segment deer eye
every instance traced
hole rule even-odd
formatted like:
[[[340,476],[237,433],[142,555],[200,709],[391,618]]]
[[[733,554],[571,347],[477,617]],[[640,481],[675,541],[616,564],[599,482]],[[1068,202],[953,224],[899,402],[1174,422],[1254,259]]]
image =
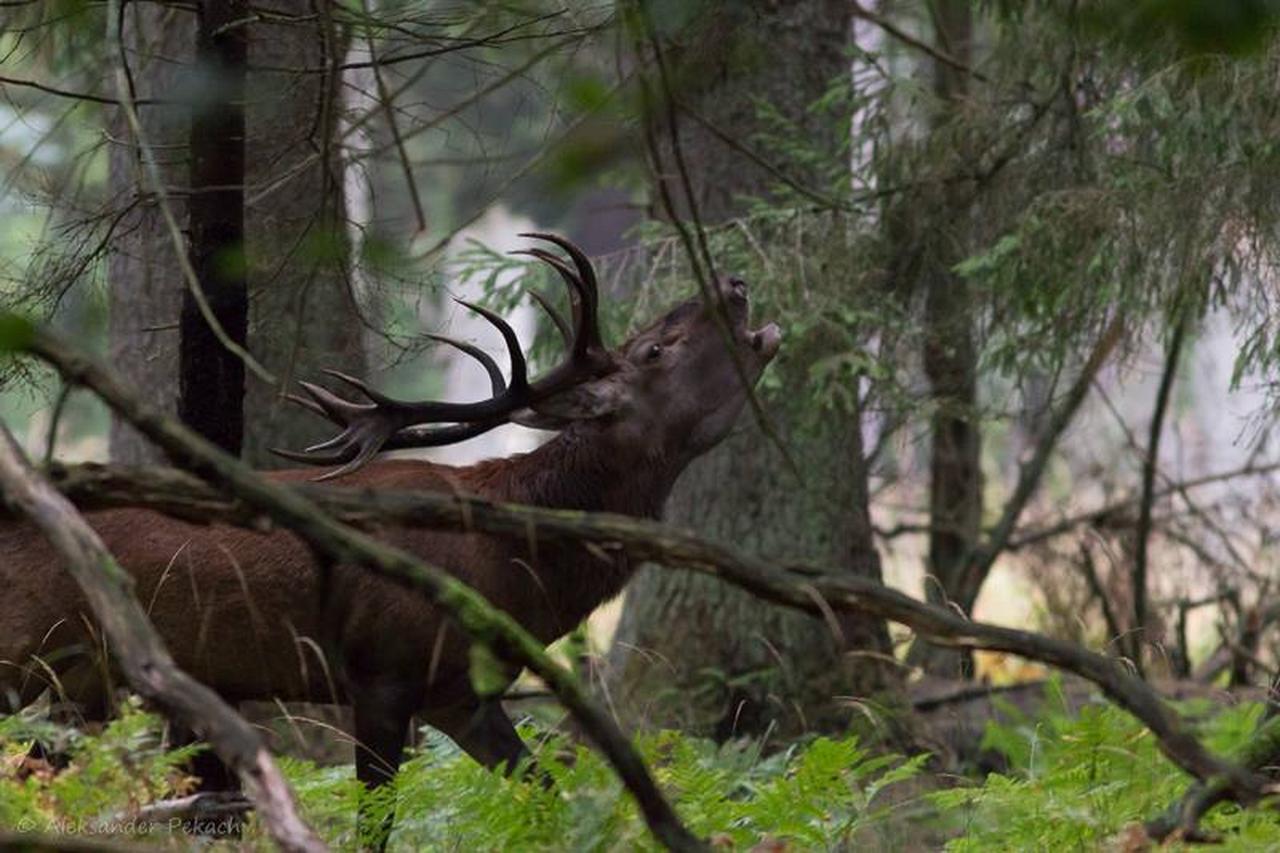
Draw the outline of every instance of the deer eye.
[[[648,348],[645,357],[647,361],[654,361],[662,354],[662,345],[655,343]]]

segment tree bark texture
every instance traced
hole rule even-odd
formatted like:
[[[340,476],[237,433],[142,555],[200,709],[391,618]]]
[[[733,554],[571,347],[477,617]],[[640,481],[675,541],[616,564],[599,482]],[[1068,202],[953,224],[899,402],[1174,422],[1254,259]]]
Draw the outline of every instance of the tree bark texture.
[[[891,651],[884,621],[861,616],[827,620],[775,608],[714,578],[647,567],[630,585],[610,660],[611,691],[619,709],[631,709],[640,724],[679,727],[719,737],[842,727],[849,717],[849,698],[878,694],[892,678],[884,662]],[[797,482],[773,443],[746,414],[739,431],[685,472],[668,504],[665,518],[707,537],[764,556],[790,554],[848,566],[864,577],[880,579],[879,561],[871,541],[859,418],[824,416],[801,393],[765,400],[765,408],[799,465],[805,482]],[[677,81],[688,85],[676,94],[725,134],[747,140],[758,128],[756,98],[767,100],[815,135],[833,136],[841,130],[805,114],[805,108],[847,70],[848,12],[844,4],[822,0],[716,8],[691,39],[669,53]],[[721,222],[736,214],[740,194],[765,194],[775,177],[732,152],[705,128],[684,120],[679,137],[702,224]],[[662,177],[672,198],[683,198],[669,149]],[[784,383],[805,381],[799,364]],[[670,148],[671,127],[657,132]]]
[[[310,0],[270,0],[255,6],[297,17],[300,21],[264,20],[251,27],[249,99],[246,109],[249,158],[247,169],[246,251],[251,299],[249,327],[250,350],[281,382],[275,389],[250,377],[244,406],[251,415],[245,431],[244,459],[259,468],[280,464],[267,450],[273,446],[299,448],[330,434],[328,424],[283,399],[298,378],[316,378],[321,367],[334,367],[363,376],[362,326],[352,292],[345,221],[342,166],[336,136],[341,64],[346,52],[346,36]]]
[[[178,320],[184,291],[179,261],[155,200],[139,198],[142,165],[122,110],[115,109],[111,119],[112,143],[109,148],[109,192],[120,207],[136,203],[123,217],[108,260],[110,361],[135,386],[145,390],[155,405],[167,414],[177,415]],[[154,3],[130,3],[124,11],[123,43],[138,99],[172,98],[183,89],[187,64],[194,55],[195,20],[188,11]],[[162,177],[169,186],[187,187],[189,170],[187,151],[190,110],[185,105],[169,103],[139,105],[139,120],[154,151]],[[130,464],[159,463],[165,456],[122,419],[112,418],[108,452],[115,462]],[[186,219],[186,196],[176,194],[170,199],[180,223]]]

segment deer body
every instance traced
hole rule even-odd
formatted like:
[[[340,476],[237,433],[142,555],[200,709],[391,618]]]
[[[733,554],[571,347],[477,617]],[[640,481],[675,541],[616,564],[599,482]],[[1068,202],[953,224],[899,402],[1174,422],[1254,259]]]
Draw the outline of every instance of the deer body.
[[[560,319],[574,358],[535,383],[525,382],[523,361],[512,345],[512,381],[508,387],[491,359],[468,349],[490,372],[495,397],[480,404],[408,404],[382,397],[353,378],[338,377],[361,389],[373,403],[352,403],[311,385],[312,407],[347,429],[320,449],[347,445],[318,461],[344,463],[338,484],[356,489],[441,491],[551,507],[656,517],[681,470],[725,436],[743,407],[748,389],[779,347],[777,326],[748,330],[745,283],[719,281],[720,306],[686,301],[612,352],[601,347],[594,321],[594,273],[574,246],[549,237],[571,253],[577,274],[553,256],[541,255],[578,291],[572,335]],[[263,533],[226,526],[189,524],[146,510],[92,512],[87,516],[119,563],[135,578],[136,591],[179,665],[232,701],[261,699],[349,702],[354,709],[357,774],[368,785],[380,784],[396,772],[411,716],[417,713],[485,765],[514,767],[526,750],[497,700],[475,695],[470,678],[470,642],[425,599],[355,566],[319,567],[309,549],[287,530]],[[79,591],[48,545],[27,524],[0,524],[0,699],[26,704],[50,683],[94,718],[106,714],[110,685],[100,647]],[[387,526],[375,535],[464,580],[544,643],[556,639],[621,590],[633,570],[624,558],[573,545],[509,540],[478,534]],[[362,466],[385,443],[405,443],[403,429],[425,421],[453,423],[426,433],[419,443],[438,444],[476,434],[488,425],[516,418],[560,429],[558,435],[533,452],[461,468],[400,459]],[[285,471],[266,475],[282,482],[304,480],[310,471]]]
[[[425,666],[442,630],[451,646],[460,640],[425,599],[406,595],[403,588],[355,568],[336,566],[326,594],[308,548],[286,530],[262,533],[219,524],[205,526],[172,519],[147,510],[123,509],[90,513],[86,516],[121,564],[134,576],[138,595],[181,666],[230,698],[328,702],[343,691],[337,661],[319,661],[321,649],[339,648],[356,659],[400,644],[423,665],[422,680],[435,700],[448,699],[432,689]],[[657,517],[671,478],[656,476],[657,466],[623,464],[621,454],[605,452],[577,430],[562,434],[532,453],[462,468],[408,460],[379,462],[336,481],[343,487],[404,491],[423,490],[471,494],[495,500]],[[482,535],[387,527],[377,535],[468,582],[545,643],[565,634],[601,603],[617,594],[631,574],[623,558],[611,564],[582,548],[516,543]],[[0,525],[0,583],[5,599],[27,605],[6,609],[0,636],[0,660],[21,661],[73,645],[94,645],[79,591],[70,576],[58,570],[55,553],[25,524]],[[40,677],[20,679],[12,666],[0,669],[0,683],[29,701],[46,685]],[[453,657],[438,652],[434,682],[447,682]],[[70,699],[97,708],[100,691],[85,685]],[[273,480],[307,480],[313,472],[303,470],[268,473]]]

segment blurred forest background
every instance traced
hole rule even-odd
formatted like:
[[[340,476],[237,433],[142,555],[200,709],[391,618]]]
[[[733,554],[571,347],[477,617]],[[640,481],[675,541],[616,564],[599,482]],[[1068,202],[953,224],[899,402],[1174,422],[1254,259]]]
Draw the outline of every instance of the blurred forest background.
[[[448,298],[477,299],[507,315],[534,355],[554,353],[555,333],[526,294],[541,272],[511,254],[524,230],[558,231],[584,246],[600,267],[613,339],[693,289],[702,258],[751,282],[755,316],[780,322],[786,342],[759,390],[766,424],[746,413],[730,440],[690,468],[668,506],[664,520],[758,555],[839,566],[977,619],[1031,629],[1113,656],[1178,696],[1264,698],[1280,663],[1275,537],[1280,528],[1280,452],[1272,440],[1280,347],[1276,262],[1280,244],[1280,67],[1274,4],[1257,0],[810,0],[601,2],[448,0],[237,0],[212,6],[247,34],[243,163],[219,147],[218,74],[201,48],[197,1],[10,0],[0,4],[0,306],[52,324],[94,351],[170,412],[214,430],[255,467],[279,467],[269,447],[299,448],[326,436],[325,425],[284,396],[326,366],[361,374],[393,396],[474,400],[486,387],[482,370],[423,332],[468,338],[502,358],[501,340]],[[778,608],[705,576],[647,569],[564,650],[629,730],[674,729],[712,744],[751,742],[766,754],[820,734],[859,737],[970,769],[1002,751],[1001,769],[1026,783],[1011,720],[1047,704],[1066,716],[1044,725],[1046,744],[1140,736],[1118,711],[1065,723],[1087,697],[1021,657],[941,649],[883,620],[842,618],[842,645],[825,620]],[[5,361],[0,414],[35,459],[153,464],[164,457],[87,393],[62,387],[53,372]],[[458,463],[530,449],[545,435],[513,426],[430,456]],[[229,202],[246,210],[243,245],[186,261],[189,246]],[[1092,824],[1093,842],[1178,793],[1165,785]],[[989,802],[965,827],[937,831],[961,847],[1010,815]],[[223,331],[252,355],[228,357],[186,281],[198,274]],[[1149,743],[1118,770],[1133,795],[1161,766]],[[805,846],[848,842],[864,825],[818,839],[756,817],[760,829]],[[1007,728],[983,741],[994,703]],[[1221,727],[1246,736],[1242,710]]]

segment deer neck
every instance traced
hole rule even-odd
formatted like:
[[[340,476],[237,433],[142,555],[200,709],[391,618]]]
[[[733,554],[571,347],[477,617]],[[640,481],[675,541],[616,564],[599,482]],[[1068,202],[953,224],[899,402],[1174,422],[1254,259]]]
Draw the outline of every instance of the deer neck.
[[[526,454],[481,464],[470,470],[471,485],[481,494],[493,499],[556,508],[657,518],[670,491],[677,472],[661,458],[647,456],[611,442],[606,431],[586,425],[574,425],[538,449]],[[623,554],[603,559],[600,553],[577,547],[540,549],[540,559],[528,564],[537,577],[537,595],[549,606],[523,610],[522,624],[545,642],[570,631],[597,607],[618,594],[634,572],[634,563]]]
[[[640,451],[611,440],[608,431],[591,424],[579,424],[566,429],[544,445],[529,453],[509,460],[503,498],[510,501],[565,509],[616,513],[657,519],[670,492],[677,473],[662,455]]]

